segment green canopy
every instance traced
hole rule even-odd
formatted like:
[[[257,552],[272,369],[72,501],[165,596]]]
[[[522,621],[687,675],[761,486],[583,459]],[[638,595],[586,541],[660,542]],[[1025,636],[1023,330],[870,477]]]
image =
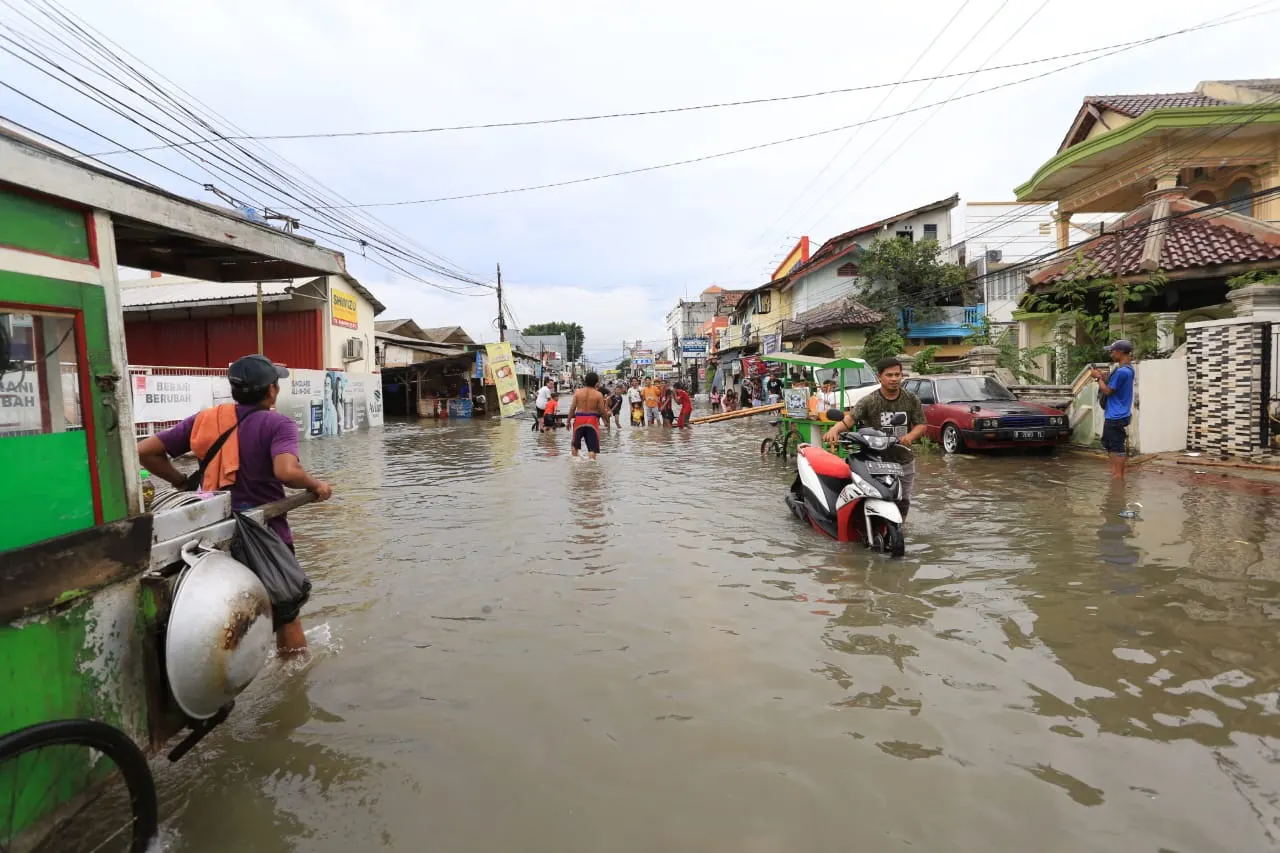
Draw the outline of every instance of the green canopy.
[[[854,357],[846,357],[831,359],[822,357],[788,353],[778,353],[762,356],[763,361],[819,369],[831,369],[842,370],[848,368],[867,368],[868,364],[864,360]]]

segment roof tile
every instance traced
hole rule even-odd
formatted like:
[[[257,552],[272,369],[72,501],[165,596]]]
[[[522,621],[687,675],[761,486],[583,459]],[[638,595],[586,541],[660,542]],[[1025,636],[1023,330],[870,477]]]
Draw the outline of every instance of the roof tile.
[[[787,323],[784,338],[792,339],[837,328],[866,327],[875,325],[883,319],[881,314],[861,304],[853,296],[847,296],[801,313],[791,322]]]

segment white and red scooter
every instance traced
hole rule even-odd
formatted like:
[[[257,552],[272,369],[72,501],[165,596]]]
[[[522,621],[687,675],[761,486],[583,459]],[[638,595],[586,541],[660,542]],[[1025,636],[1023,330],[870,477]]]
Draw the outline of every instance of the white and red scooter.
[[[901,496],[902,465],[885,459],[889,449],[898,444],[897,438],[869,428],[840,434],[841,448],[848,452],[847,460],[811,444],[799,444],[797,460],[798,474],[785,501],[796,517],[811,524],[818,531],[839,541],[861,541],[874,550],[900,557],[906,549],[902,529],[903,518],[897,502]]]

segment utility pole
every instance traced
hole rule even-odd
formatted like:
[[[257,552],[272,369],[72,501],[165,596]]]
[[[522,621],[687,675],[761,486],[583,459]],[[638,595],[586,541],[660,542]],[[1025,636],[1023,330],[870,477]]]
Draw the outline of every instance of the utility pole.
[[[496,265],[497,279],[496,287],[499,312],[498,323],[500,342],[505,342],[505,333],[506,329],[505,316],[503,301],[501,269],[500,263]]]
[[[258,354],[264,355],[264,336],[263,297],[262,284],[260,281],[256,283],[256,325]]]

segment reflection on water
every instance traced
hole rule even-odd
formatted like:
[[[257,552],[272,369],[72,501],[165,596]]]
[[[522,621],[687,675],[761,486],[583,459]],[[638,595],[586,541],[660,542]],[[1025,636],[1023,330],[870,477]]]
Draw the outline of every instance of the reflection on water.
[[[757,451],[766,424],[739,422],[679,432],[630,429],[604,435],[600,460],[570,459],[566,433],[532,434],[525,422],[390,423],[382,432],[305,445],[306,463],[336,484],[335,501],[294,514],[300,553],[316,584],[307,624],[328,626],[334,636],[301,672],[277,665],[253,686],[226,726],[161,778],[172,850],[699,851],[901,850],[1258,851],[1280,847],[1280,502],[1268,487],[1207,484],[1188,475],[1136,471],[1123,491],[1111,486],[1100,463],[1077,458],[924,457],[905,559],[891,560],[821,538],[788,515],[781,500],[793,472]],[[1119,516],[1133,502],[1143,505],[1138,519]]]

